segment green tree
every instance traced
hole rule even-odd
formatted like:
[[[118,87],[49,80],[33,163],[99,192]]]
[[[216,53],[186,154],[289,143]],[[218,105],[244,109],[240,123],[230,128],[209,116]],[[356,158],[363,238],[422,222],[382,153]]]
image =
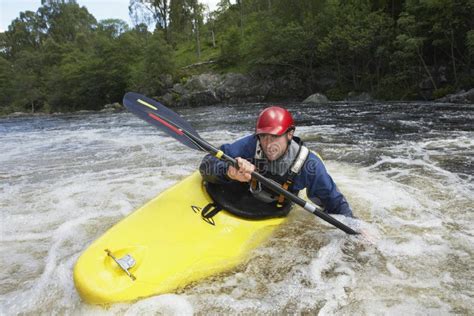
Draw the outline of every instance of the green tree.
[[[376,84],[373,79],[372,72],[380,72],[383,65],[386,61],[387,55],[384,51],[391,39],[390,26],[394,23],[384,12],[380,11],[372,12],[369,5],[356,5],[351,3],[347,3],[343,5],[337,5],[333,7],[328,7],[325,13],[332,18],[332,23],[325,36],[321,38],[318,46],[318,50],[326,64],[333,65],[340,85],[346,86],[350,83],[351,89],[359,90],[370,89]]]
[[[20,52],[26,50],[36,50],[41,46],[42,42],[46,36],[43,32],[43,23],[35,13],[31,11],[27,11],[25,12],[21,12],[19,18],[17,18],[12,22],[7,31],[3,33],[2,40],[2,52],[8,58],[13,58]]]
[[[40,51],[32,51],[24,50],[19,53],[13,65],[13,70],[14,74],[12,78],[12,84],[15,89],[13,93],[14,98],[13,107],[21,111],[30,111],[33,113],[43,106],[44,100],[44,82],[42,79],[44,71],[43,60],[42,55]]]
[[[149,25],[156,24],[156,27],[164,31],[166,40],[170,42],[170,35],[168,31],[169,21],[169,0],[130,0],[129,11],[131,16],[135,22],[135,24],[142,23]]]
[[[468,53],[471,58],[474,56],[474,30],[470,30],[466,35],[466,45],[468,49]]]
[[[170,0],[169,27],[173,44],[175,45],[179,42],[189,40],[189,35],[191,32],[192,27],[191,24],[191,18],[192,14],[191,9],[187,4],[187,0]]]
[[[123,34],[129,31],[129,27],[127,23],[125,21],[118,19],[104,19],[106,20],[101,20],[98,26],[99,31],[102,32],[107,33],[107,36],[111,39],[115,39],[122,35]]]
[[[89,13],[85,7],[81,7],[73,0],[68,1],[42,1],[46,4],[39,8],[36,15],[41,19],[43,30],[48,36],[58,42],[67,42],[74,41],[79,34],[91,34],[97,23],[96,19]]]
[[[139,59],[135,65],[134,69],[131,76],[131,90],[138,91],[153,96],[160,95],[165,92],[165,86],[166,76],[174,74],[174,66],[172,49],[165,39],[165,35],[160,31],[156,30],[149,38],[145,45],[143,58]]]
[[[13,100],[13,96],[14,88],[12,83],[12,79],[14,74],[13,66],[7,59],[0,55],[0,115],[5,113],[10,112],[10,107]]]
[[[220,39],[220,47],[221,53],[219,59],[220,64],[224,66],[231,66],[236,65],[240,62],[241,58],[240,46],[242,41],[241,37],[241,33],[237,27],[230,27],[227,31]]]
[[[198,59],[200,59],[201,55],[201,36],[200,32],[203,25],[203,16],[204,8],[202,4],[199,4],[197,0],[188,0],[189,5],[191,8],[192,28],[195,40],[196,46],[196,54]]]

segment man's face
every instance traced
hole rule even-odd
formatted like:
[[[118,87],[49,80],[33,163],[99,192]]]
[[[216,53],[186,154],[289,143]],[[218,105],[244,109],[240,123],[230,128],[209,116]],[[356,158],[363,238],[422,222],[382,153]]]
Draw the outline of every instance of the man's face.
[[[289,132],[284,134],[280,136],[276,135],[266,134],[262,134],[258,135],[262,149],[265,155],[269,161],[273,161],[279,159],[286,151],[288,146],[288,142],[292,139],[294,131]]]

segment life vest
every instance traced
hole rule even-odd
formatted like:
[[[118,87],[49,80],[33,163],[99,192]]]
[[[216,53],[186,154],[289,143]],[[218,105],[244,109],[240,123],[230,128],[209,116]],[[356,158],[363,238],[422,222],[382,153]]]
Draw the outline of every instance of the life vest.
[[[274,181],[281,184],[284,189],[296,194],[299,193],[292,188],[292,187],[295,176],[299,173],[309,154],[309,150],[298,137],[294,137],[294,138],[289,145],[287,151],[284,156],[275,161],[269,162],[268,161],[265,156],[258,140],[257,142],[254,160],[253,162],[257,169],[257,172]],[[250,184],[250,190],[256,198],[268,203],[277,202],[277,207],[282,207],[285,202],[285,197],[282,195],[272,191],[271,189],[266,187],[253,178]]]
[[[283,197],[258,182],[253,181],[249,184],[236,181],[231,181],[230,183],[220,184],[216,184],[208,182],[204,183],[205,187],[213,202],[203,208],[201,215],[206,218],[211,218],[223,209],[237,216],[246,218],[259,219],[278,217],[283,217],[287,215],[292,207],[292,203]],[[257,141],[255,157],[250,160],[257,168],[257,171],[266,177],[271,179],[281,184],[286,189],[297,195],[298,192],[293,190],[293,183],[294,179],[301,169],[309,155],[309,150],[304,146],[299,138],[294,137],[285,155],[277,161],[273,162],[266,161],[258,141]]]

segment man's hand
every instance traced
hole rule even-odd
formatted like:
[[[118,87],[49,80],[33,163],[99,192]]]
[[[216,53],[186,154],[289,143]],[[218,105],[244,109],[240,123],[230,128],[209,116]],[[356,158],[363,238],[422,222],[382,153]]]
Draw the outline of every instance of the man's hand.
[[[246,160],[242,158],[238,157],[236,160],[238,164],[239,168],[238,169],[232,166],[229,167],[227,172],[227,176],[231,179],[242,182],[249,182],[251,179],[251,173],[255,170],[255,166]]]

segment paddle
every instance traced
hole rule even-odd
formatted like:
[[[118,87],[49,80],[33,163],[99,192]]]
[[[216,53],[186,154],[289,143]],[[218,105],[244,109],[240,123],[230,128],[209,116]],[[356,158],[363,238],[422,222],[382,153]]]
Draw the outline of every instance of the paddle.
[[[163,105],[154,100],[133,92],[129,92],[124,96],[123,103],[127,109],[137,116],[151,124],[190,148],[207,152],[222,160],[229,162],[235,167],[238,167],[236,160],[210,144],[199,136],[199,134],[193,129],[191,125],[177,114]],[[349,234],[359,234],[359,233],[327,214],[318,206],[301,198],[282,188],[282,186],[276,182],[263,176],[256,172],[252,172],[252,177],[271,189],[276,192],[283,195],[288,199],[313,214]]]

